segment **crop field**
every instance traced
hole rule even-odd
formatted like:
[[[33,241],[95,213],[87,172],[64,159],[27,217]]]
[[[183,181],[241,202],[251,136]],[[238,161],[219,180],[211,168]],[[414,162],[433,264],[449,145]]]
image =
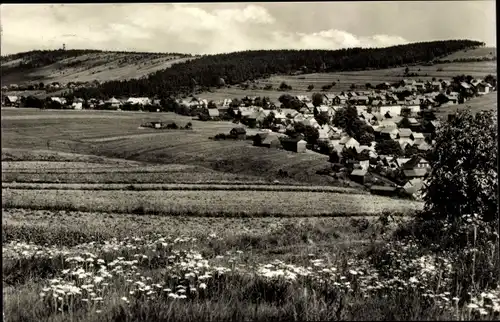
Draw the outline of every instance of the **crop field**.
[[[230,186],[225,190],[213,190],[209,189],[191,190],[149,190],[135,191],[111,190],[25,189],[20,188],[12,189],[2,187],[2,207],[26,208],[35,209],[68,209],[86,211],[133,213],[149,213],[167,215],[181,215],[238,216],[242,215],[255,216],[269,215],[284,216],[305,216],[309,215],[330,216],[359,215],[377,215],[385,211],[396,212],[400,211],[409,213],[422,208],[422,203],[370,195],[347,193],[303,191],[282,191],[278,191],[241,190]]]
[[[416,77],[403,77],[405,67],[387,69],[329,73],[322,73],[306,74],[294,76],[273,76],[268,79],[257,80],[255,85],[261,89],[252,89],[252,83],[246,91],[235,86],[228,88],[219,89],[212,92],[205,92],[199,96],[209,100],[220,100],[226,98],[240,98],[246,96],[267,96],[276,101],[282,94],[287,93],[294,95],[311,95],[311,92],[321,92],[321,86],[328,85],[335,81],[336,85],[332,89],[326,92],[338,92],[350,90],[351,85],[355,84],[357,88],[365,90],[365,85],[369,83],[374,86],[379,83],[386,82],[397,82],[404,78],[427,81],[433,78],[440,79],[450,79],[455,76],[463,74],[475,77],[483,78],[489,74],[497,75],[497,65],[496,61],[487,61],[483,62],[474,62],[437,64],[433,66],[410,66],[410,72],[420,74]],[[282,92],[276,90],[283,81],[292,87],[292,90]],[[273,86],[273,90],[263,90],[264,86],[269,84]],[[310,92],[306,89],[310,85],[314,85],[314,89]]]

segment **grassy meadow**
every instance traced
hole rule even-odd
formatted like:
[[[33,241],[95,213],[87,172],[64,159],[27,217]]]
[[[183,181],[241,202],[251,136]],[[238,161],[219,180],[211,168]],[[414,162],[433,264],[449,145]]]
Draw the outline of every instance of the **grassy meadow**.
[[[290,152],[254,147],[251,141],[215,141],[208,138],[219,133],[228,133],[235,125],[230,122],[203,122],[171,113],[154,113],[83,111],[46,111],[23,109],[9,110],[5,108],[2,112],[2,149],[46,150],[98,156],[116,159],[123,159],[155,165],[170,164],[182,164],[203,167],[215,177],[221,172],[223,177],[227,177],[226,173],[242,176],[258,177],[267,181],[275,179],[312,184],[338,184],[328,177],[317,175],[316,171],[328,165],[328,156],[309,151],[301,154]],[[160,130],[138,128],[145,122],[155,120],[172,120],[182,127],[190,121],[194,125],[192,130]],[[288,178],[280,178],[277,173],[281,169],[290,173]]]
[[[491,320],[498,317],[498,291],[483,292],[484,303],[474,300],[478,310],[458,308],[458,298],[448,291],[454,280],[449,259],[432,257],[418,252],[416,245],[391,241],[389,237],[397,225],[404,224],[404,217],[386,221],[375,218],[291,218],[283,217],[241,218],[174,217],[107,213],[13,209],[2,211],[4,310],[6,321],[182,321],[215,320],[219,321],[246,320],[258,321],[281,320],[427,320],[470,319]]]

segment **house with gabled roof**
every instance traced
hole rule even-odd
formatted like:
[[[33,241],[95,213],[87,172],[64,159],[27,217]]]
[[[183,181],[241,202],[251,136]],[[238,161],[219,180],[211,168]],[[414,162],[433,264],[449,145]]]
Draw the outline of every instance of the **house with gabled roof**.
[[[368,173],[369,172],[365,169],[355,169],[351,172],[350,177],[351,180],[360,184],[364,184],[365,182],[366,177]]]
[[[360,145],[360,143],[356,140],[354,138],[350,137],[343,145],[347,148],[353,148],[355,149],[359,147]],[[342,140],[341,141],[342,143]]]
[[[3,101],[4,106],[14,107],[18,107],[20,102],[20,98],[17,96],[4,96],[4,103]]]
[[[401,114],[401,105],[387,105],[385,106],[381,106],[378,108],[378,112],[383,115],[384,115],[388,112],[392,115],[396,116]]]
[[[403,188],[406,192],[407,193],[411,195],[414,195],[418,193],[424,189],[425,185],[423,180],[419,178],[415,178],[410,180],[403,186]]]
[[[419,145],[426,140],[423,134],[418,132],[412,132],[411,136],[410,137],[415,143],[415,144]]]
[[[337,105],[345,105],[348,99],[348,97],[344,95],[335,95],[335,96],[332,101],[332,104]]]
[[[420,143],[417,147],[418,150],[424,152],[428,151],[433,148],[432,147],[432,146],[428,144],[428,143],[424,141],[425,142]]]
[[[324,103],[328,104],[332,104],[333,103],[335,98],[338,95],[336,95],[332,93],[324,93],[323,96]]]
[[[388,127],[384,127],[380,132],[381,137],[385,139],[390,139],[394,140],[397,139],[397,136],[399,132],[397,128]]]
[[[491,91],[492,87],[493,86],[486,82],[482,82],[476,85],[477,93],[481,95],[487,94]]]
[[[407,128],[399,128],[398,137],[399,138],[410,138],[412,133],[411,129]]]

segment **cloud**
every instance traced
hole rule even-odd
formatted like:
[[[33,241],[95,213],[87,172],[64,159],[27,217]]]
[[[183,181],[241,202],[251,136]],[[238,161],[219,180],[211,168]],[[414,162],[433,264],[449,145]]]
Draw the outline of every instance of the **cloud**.
[[[398,33],[408,24],[397,22],[398,16],[381,3],[372,4],[374,9],[366,9],[370,4],[349,3],[343,4],[319,3],[315,4],[293,3],[268,4],[264,3],[230,3],[224,4],[118,4],[40,5],[2,5],[1,15],[2,33],[1,44],[2,54],[39,49],[49,49],[60,48],[64,42],[68,48],[82,48],[112,50],[123,50],[209,54],[245,50],[268,49],[336,49],[350,47],[381,47],[431,39],[410,39]],[[356,21],[367,22],[352,24],[344,16],[355,14]],[[446,28],[440,28],[442,34],[456,32],[455,28]],[[416,33],[426,28],[411,29]],[[327,6],[338,10],[324,10]],[[440,14],[434,22],[441,22]],[[385,20],[380,17],[389,12]],[[441,39],[458,37],[448,36]],[[433,15],[431,11],[427,19]]]

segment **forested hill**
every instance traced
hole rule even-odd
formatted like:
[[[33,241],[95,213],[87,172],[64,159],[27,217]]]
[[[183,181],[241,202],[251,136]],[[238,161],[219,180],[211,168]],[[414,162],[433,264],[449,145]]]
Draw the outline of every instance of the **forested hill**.
[[[197,59],[174,65],[170,68],[150,74],[147,78],[122,81],[112,81],[104,83],[98,88],[81,89],[74,93],[76,96],[87,97],[135,96],[160,96],[184,94],[191,92],[194,86],[204,89],[229,84],[235,84],[250,80],[261,78],[274,74],[287,74],[300,70],[308,73],[317,72],[326,72],[389,68],[410,64],[428,62],[463,49],[484,46],[482,42],[467,40],[449,40],[443,41],[422,42],[383,48],[355,48],[335,50],[270,50],[250,51],[204,56]]]

